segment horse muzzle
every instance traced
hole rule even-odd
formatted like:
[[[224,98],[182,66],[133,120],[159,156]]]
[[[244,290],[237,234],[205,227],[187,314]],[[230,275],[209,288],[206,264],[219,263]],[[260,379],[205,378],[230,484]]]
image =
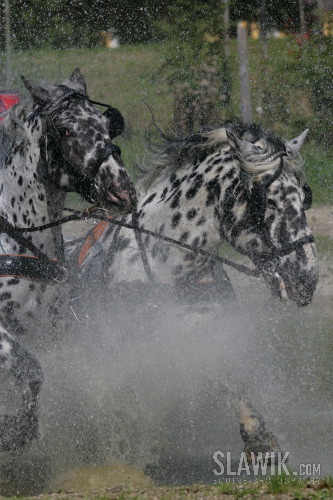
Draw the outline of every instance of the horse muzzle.
[[[271,280],[272,293],[279,296],[281,298],[286,300],[287,298],[294,301],[300,307],[308,305],[312,302],[313,297],[318,281],[318,272],[317,267],[315,264],[301,270],[298,266],[292,265],[287,261],[286,266],[282,266],[278,269],[277,278]]]
[[[291,282],[291,280],[286,280],[284,281],[289,299],[295,301],[299,307],[302,307],[311,304],[318,280],[318,274],[312,272],[305,276],[299,276],[296,282]]]
[[[131,213],[135,211],[137,207],[137,198],[135,189],[133,185],[129,179],[126,182],[122,182],[121,185],[117,185],[113,184],[107,188],[106,186],[101,189],[99,203],[102,208],[109,209],[113,209],[120,213],[125,215]]]
[[[312,278],[307,284],[304,280],[298,280],[298,284],[288,279],[284,279],[277,273],[275,273],[270,280],[270,284],[272,295],[284,301],[291,300],[295,302],[300,307],[308,305],[312,302],[313,297],[316,286],[317,280]]]

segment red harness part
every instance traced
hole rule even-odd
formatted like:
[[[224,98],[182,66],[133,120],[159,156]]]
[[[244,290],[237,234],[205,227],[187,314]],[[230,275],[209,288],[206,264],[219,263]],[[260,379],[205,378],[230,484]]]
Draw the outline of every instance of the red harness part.
[[[0,94],[0,114],[8,110],[20,101],[20,97],[18,95],[14,94]],[[1,116],[0,118],[0,122],[2,120]]]
[[[89,232],[87,237],[81,249],[78,259],[78,265],[81,266],[85,260],[90,249],[98,240],[104,233],[109,226],[109,222],[105,220],[106,221],[103,220],[98,224]]]

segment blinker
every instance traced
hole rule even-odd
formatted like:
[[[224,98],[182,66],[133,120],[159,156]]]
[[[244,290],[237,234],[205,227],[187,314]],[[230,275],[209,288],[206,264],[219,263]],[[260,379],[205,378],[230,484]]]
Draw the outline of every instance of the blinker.
[[[303,206],[304,210],[307,210],[311,208],[312,204],[313,197],[312,195],[312,191],[309,185],[305,183],[302,187],[303,188],[304,196]]]
[[[106,110],[103,114],[105,116],[109,119],[110,123],[109,132],[110,138],[113,139],[123,133],[125,128],[125,122],[123,117],[119,110],[116,109],[111,106],[108,106]]]

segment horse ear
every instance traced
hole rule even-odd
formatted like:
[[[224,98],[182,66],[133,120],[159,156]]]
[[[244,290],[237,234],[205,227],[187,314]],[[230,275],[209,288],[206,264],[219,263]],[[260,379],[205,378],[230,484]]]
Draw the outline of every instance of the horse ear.
[[[234,149],[236,149],[238,146],[238,139],[233,132],[232,132],[227,129],[226,130],[226,135],[230,146]]]
[[[107,117],[109,119],[110,123],[109,130],[110,138],[112,139],[122,134],[125,128],[125,122],[123,117],[119,110],[116,109],[111,106],[108,106],[107,110],[102,114]]]
[[[87,94],[87,90],[85,81],[81,73],[79,68],[76,68],[70,77],[70,82],[74,84],[77,87],[81,87],[81,91],[82,89],[84,93]]]
[[[287,142],[287,146],[288,146],[293,150],[297,152],[299,151],[302,146],[309,131],[309,129],[306,129],[297,137]]]
[[[50,93],[46,90],[40,86],[31,84],[24,76],[21,76],[22,79],[24,84],[32,96],[35,102],[40,105],[45,105],[52,101],[52,97]]]
[[[232,148],[235,149],[239,150],[243,155],[252,151],[254,146],[252,143],[245,140],[240,139],[232,132],[226,129],[226,133],[228,140],[229,143]]]

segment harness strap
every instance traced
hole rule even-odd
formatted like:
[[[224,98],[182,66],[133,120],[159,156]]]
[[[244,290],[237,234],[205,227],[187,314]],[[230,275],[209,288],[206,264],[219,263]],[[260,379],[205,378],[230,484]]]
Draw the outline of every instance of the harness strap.
[[[138,226],[138,214],[139,213],[135,212],[132,214],[132,218],[133,226],[135,226],[133,230],[138,246],[140,253],[141,259],[147,276],[150,282],[154,283],[155,281],[148,259],[145,247],[142,240],[142,234]]]
[[[267,263],[273,263],[277,267],[279,263],[279,258],[283,257],[302,247],[307,244],[315,242],[313,235],[312,234],[306,236],[286,245],[280,249],[274,249],[270,253],[266,253],[263,257],[262,262],[258,267],[261,272],[265,267]]]
[[[0,231],[4,232],[13,239],[21,246],[31,251],[42,263],[47,265],[51,260],[29,240],[22,235],[19,231],[17,231],[15,227],[6,220],[4,216],[0,216]]]
[[[5,276],[9,275],[36,279],[50,282],[59,281],[63,281],[67,272],[60,264],[58,260],[51,260],[46,254],[41,251],[29,240],[17,231],[15,227],[10,224],[2,215],[0,218],[0,231],[4,232],[21,246],[31,251],[35,256],[17,255],[0,255],[0,275]]]
[[[122,228],[122,225],[118,225],[115,230],[115,231],[113,235],[112,243],[106,255],[105,264],[104,262],[103,269],[103,275],[105,278],[107,270],[107,269],[112,266],[116,252],[117,248],[117,245],[119,234]],[[110,224],[109,231],[106,235],[108,237],[112,230],[113,229],[112,224]],[[122,223],[125,219],[125,217],[124,216],[121,220]],[[109,222],[112,223],[111,219]]]
[[[67,272],[66,272],[65,268],[61,267],[58,260],[50,260],[48,263],[44,262],[42,266],[38,257],[23,255],[0,255],[0,276],[3,277],[7,276],[30,279],[46,282],[58,282],[63,281],[66,277]]]
[[[110,223],[118,226],[119,227],[123,227],[135,230],[140,233],[146,234],[188,250],[211,258],[212,257],[216,260],[233,268],[246,275],[258,278],[262,274],[261,266],[257,266],[255,269],[251,269],[245,265],[236,263],[226,258],[219,256],[201,248],[197,248],[169,237],[160,235],[152,231],[132,225],[134,224],[125,223],[123,220],[109,220]],[[264,256],[265,258],[263,263],[267,262],[271,259],[278,257],[282,257],[309,243],[315,242],[312,234],[307,236],[287,245],[280,250],[277,250]],[[106,220],[102,216],[94,215],[95,219]]]
[[[159,239],[186,249],[198,254],[204,255],[208,257],[213,257],[217,260],[249,276],[256,277],[260,277],[260,272],[256,269],[251,269],[244,265],[233,262],[228,259],[224,258],[200,248],[199,249],[188,244],[179,242],[179,241],[169,237],[160,235],[152,231],[142,228],[132,225],[134,224],[125,223],[124,218],[121,220],[109,220],[110,223],[116,225],[119,229],[118,233],[121,227],[130,228],[128,229],[135,229],[139,232],[145,234],[155,237]],[[105,217],[97,215],[94,215],[94,219],[105,220]],[[110,266],[112,263],[113,258],[109,260],[111,260],[111,264],[107,264]]]
[[[91,216],[95,212],[100,209],[95,206],[80,211],[76,211],[72,215],[64,217],[60,219],[55,220],[52,222],[40,226],[28,227],[15,227],[15,231],[22,233],[31,232],[35,232],[44,230],[61,225],[68,222],[73,221],[85,219]],[[69,211],[73,211],[66,207],[64,210]]]
[[[92,171],[92,176],[95,177],[95,176],[98,172],[101,166],[109,157],[115,155],[113,154],[121,155],[121,151],[120,147],[116,145],[111,143],[110,145],[103,150],[98,158],[94,167]]]

